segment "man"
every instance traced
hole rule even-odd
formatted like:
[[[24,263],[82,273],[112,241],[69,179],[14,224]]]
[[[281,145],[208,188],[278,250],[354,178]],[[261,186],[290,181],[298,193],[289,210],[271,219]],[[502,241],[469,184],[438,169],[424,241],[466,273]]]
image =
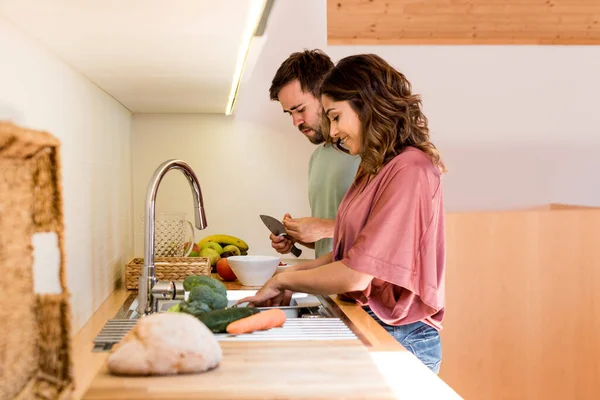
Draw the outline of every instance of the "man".
[[[323,77],[333,68],[334,64],[328,56],[319,50],[306,50],[306,51],[293,53],[283,62],[277,71],[270,88],[270,98],[280,103],[284,112],[291,116],[293,124],[309,141],[317,146],[311,156],[309,164],[309,199],[312,217],[294,218],[286,213],[283,222],[289,237],[278,237],[271,234],[272,247],[281,254],[289,253],[294,241],[314,250],[317,258],[331,251],[335,219],[339,205],[355,176],[360,162],[360,157],[346,154],[325,143],[325,134],[321,128],[322,107],[319,96],[319,85]]]

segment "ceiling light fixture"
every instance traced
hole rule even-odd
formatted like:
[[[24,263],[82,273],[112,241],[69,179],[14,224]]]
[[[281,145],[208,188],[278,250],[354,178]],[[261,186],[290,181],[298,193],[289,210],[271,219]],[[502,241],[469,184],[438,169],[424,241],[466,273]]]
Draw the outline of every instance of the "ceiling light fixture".
[[[267,0],[251,0],[249,16],[246,27],[243,34],[240,48],[238,54],[236,66],[227,106],[225,112],[226,115],[231,115],[234,107],[245,64],[247,59],[252,40],[258,26],[261,21],[262,16]]]

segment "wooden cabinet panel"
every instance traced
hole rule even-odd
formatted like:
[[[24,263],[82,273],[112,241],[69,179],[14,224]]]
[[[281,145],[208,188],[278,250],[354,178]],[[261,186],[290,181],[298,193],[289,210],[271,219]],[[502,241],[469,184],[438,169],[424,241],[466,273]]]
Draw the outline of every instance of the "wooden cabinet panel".
[[[600,44],[600,0],[390,0],[327,0],[328,44]]]
[[[443,359],[440,376],[463,397],[469,399],[600,399],[600,387],[597,381],[600,376],[600,209],[553,206],[549,209],[513,212],[447,213],[447,265],[446,290],[447,310],[442,333]]]

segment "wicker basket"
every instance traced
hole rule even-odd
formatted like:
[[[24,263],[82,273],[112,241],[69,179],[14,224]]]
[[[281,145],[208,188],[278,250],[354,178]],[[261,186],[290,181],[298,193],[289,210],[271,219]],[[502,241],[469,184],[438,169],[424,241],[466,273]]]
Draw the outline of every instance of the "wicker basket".
[[[0,301],[0,318],[3,327],[0,331],[0,399],[66,399],[71,397],[73,382],[70,343],[70,301],[66,283],[66,269],[62,190],[59,150],[60,142],[48,133],[23,129],[9,123],[0,122],[0,272],[0,286],[4,289]],[[39,232],[53,232],[57,234],[60,257],[59,277],[61,290],[59,294],[35,294],[33,282],[33,257],[32,235]]]
[[[178,281],[182,281],[189,275],[211,275],[211,266],[210,259],[205,257],[157,257],[155,260],[155,271],[157,280]],[[125,272],[126,285],[127,289],[133,289],[137,290],[138,286],[138,280],[141,274],[144,261],[144,258],[134,258],[126,265]]]

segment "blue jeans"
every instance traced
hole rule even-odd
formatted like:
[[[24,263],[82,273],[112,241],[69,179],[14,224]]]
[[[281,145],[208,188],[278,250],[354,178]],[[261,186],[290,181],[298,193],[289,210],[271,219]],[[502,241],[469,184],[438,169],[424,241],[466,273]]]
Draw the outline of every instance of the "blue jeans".
[[[423,322],[417,322],[405,325],[395,326],[387,325],[374,314],[368,306],[363,308],[374,319],[393,337],[402,345],[435,373],[438,375],[442,358],[442,349],[440,336],[437,330]]]

